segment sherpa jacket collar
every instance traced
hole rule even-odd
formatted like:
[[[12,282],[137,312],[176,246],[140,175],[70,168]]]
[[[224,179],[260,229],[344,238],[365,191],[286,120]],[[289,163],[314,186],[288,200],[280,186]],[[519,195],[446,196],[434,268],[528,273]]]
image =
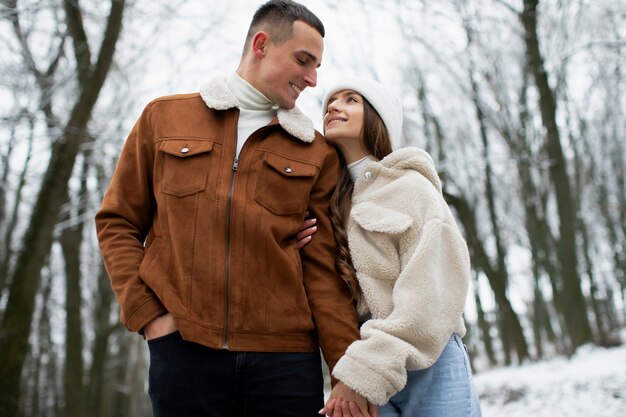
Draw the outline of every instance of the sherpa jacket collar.
[[[203,100],[208,107],[215,110],[225,110],[231,108],[239,108],[239,103],[236,97],[227,85],[225,75],[217,75],[212,77],[209,81],[201,86],[200,90],[200,94]],[[296,107],[288,109],[277,107],[277,122],[285,131],[304,142],[311,143],[315,137],[315,131],[313,122]]]

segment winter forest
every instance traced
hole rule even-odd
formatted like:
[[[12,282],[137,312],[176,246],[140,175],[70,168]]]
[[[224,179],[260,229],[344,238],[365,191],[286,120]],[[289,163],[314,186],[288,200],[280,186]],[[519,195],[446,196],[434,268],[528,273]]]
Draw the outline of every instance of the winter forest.
[[[466,239],[474,273],[466,310],[468,333],[465,337],[476,375],[502,366],[526,364],[557,357],[569,358],[585,345],[611,347],[623,344],[626,313],[626,3],[622,0],[350,0],[338,2],[302,0],[326,24],[325,51],[317,88],[306,90],[297,104],[321,127],[321,100],[330,81],[342,75],[369,75],[389,85],[404,101],[404,146],[420,146],[432,155],[443,181],[445,196]],[[212,73],[233,71],[238,64],[248,23],[261,1],[139,0],[0,0],[0,324],[0,416],[84,417],[151,416],[147,387],[148,357],[144,339],[120,326],[118,308],[104,268],[95,235],[94,218],[128,132],[146,104],[156,96],[195,91]]]

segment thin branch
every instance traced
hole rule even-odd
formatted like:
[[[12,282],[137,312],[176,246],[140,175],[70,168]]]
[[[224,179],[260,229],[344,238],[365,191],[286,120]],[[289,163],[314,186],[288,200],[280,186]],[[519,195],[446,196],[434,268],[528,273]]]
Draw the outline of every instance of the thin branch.
[[[93,72],[93,81],[99,91],[105,79],[113,60],[115,50],[122,28],[123,15],[125,4],[125,0],[111,0],[111,8],[105,32],[99,52],[97,62]]]
[[[46,123],[49,129],[55,127],[58,123],[52,109],[51,97],[52,83],[53,76],[59,64],[64,52],[64,46],[66,34],[60,34],[61,40],[56,53],[53,57],[45,72],[43,72],[38,68],[28,43],[28,37],[22,28],[16,0],[2,0],[1,2],[6,8],[5,14],[10,21],[21,48],[21,54],[28,70],[34,77],[40,90],[40,101],[39,105],[46,118]]]
[[[33,74],[39,83],[43,76],[39,69],[38,69],[28,44],[27,36],[23,31],[20,23],[19,14],[17,7],[17,0],[2,0],[0,3],[5,6],[6,9],[5,14],[10,21],[13,27],[13,29],[21,47],[21,51],[27,67],[29,71]]]
[[[561,62],[569,59],[573,56],[583,51],[591,49],[595,47],[603,47],[608,49],[626,47],[626,41],[620,40],[592,40],[573,47],[566,51],[561,54]]]
[[[66,14],[66,20],[69,33],[73,40],[74,48],[73,48],[77,66],[79,82],[82,86],[87,85],[91,67],[91,53],[87,37],[83,25],[82,12],[81,12],[78,0],[64,0],[64,7]]]
[[[51,61],[45,73],[46,77],[51,77],[54,73],[58,67],[60,61],[64,54],[65,41],[67,37],[67,32],[60,35],[61,40],[58,47],[55,55]]]
[[[493,0],[497,3],[501,5],[513,13],[519,16],[521,16],[521,12],[504,0]]]

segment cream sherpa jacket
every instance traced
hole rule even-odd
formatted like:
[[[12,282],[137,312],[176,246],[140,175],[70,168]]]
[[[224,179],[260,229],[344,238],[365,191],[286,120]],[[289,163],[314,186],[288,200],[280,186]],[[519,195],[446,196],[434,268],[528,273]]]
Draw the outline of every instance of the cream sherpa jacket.
[[[467,246],[441,193],[441,183],[431,158],[426,152],[416,148],[404,148],[394,152],[379,162],[371,162],[363,170],[354,187],[353,202],[348,225],[349,248],[366,305],[359,305],[359,312],[362,317],[369,311],[372,318],[361,327],[361,340],[352,343],[333,371],[334,376],[373,403],[383,405],[406,384],[407,371],[427,368],[436,362],[453,332],[464,336],[465,328],[462,316],[468,288],[470,265]]]

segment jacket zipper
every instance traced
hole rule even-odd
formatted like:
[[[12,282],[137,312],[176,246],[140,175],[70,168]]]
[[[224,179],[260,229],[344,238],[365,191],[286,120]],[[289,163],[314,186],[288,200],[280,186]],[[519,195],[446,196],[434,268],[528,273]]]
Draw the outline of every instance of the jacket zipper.
[[[231,220],[232,200],[235,177],[238,168],[239,160],[240,159],[235,156],[232,169],[231,181],[228,198],[228,204],[227,219],[226,223],[227,227],[227,248],[226,271],[226,280],[225,303],[225,315],[224,338],[223,349],[229,349],[228,342],[229,318],[230,308],[229,304],[230,296],[230,269],[231,247]]]
[[[237,156],[237,139],[235,142],[235,151],[233,163],[230,187],[228,197],[228,207],[226,223],[227,225],[227,251],[226,268],[225,315],[224,338],[223,349],[229,349],[228,341],[230,307],[229,303],[230,299],[230,275],[231,243],[231,220],[232,202],[235,179],[240,159],[249,142],[254,133],[248,137]]]

